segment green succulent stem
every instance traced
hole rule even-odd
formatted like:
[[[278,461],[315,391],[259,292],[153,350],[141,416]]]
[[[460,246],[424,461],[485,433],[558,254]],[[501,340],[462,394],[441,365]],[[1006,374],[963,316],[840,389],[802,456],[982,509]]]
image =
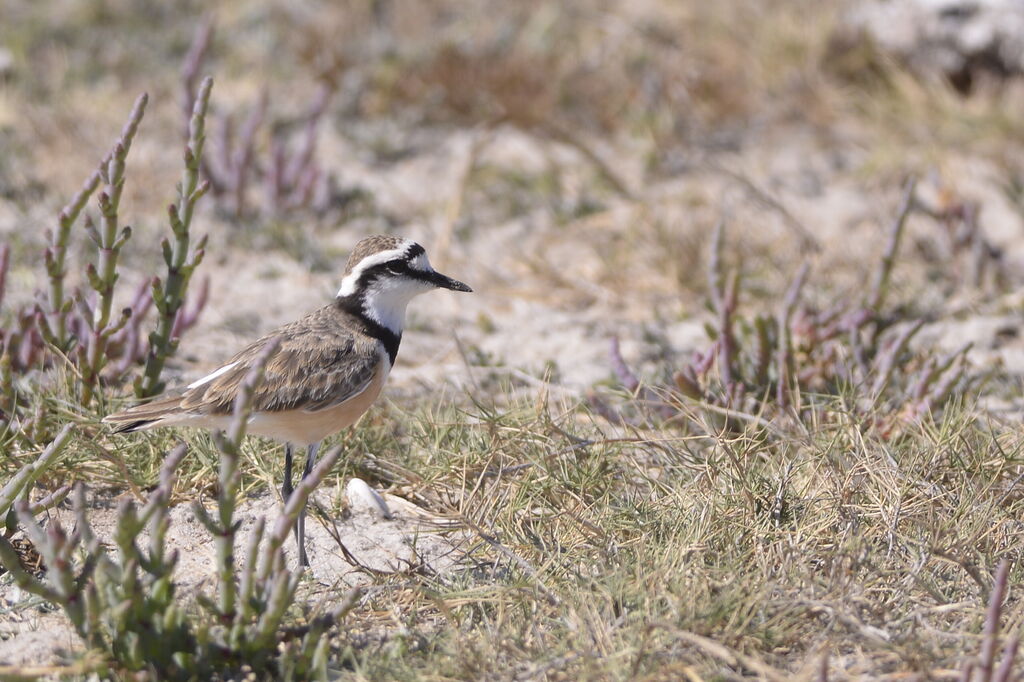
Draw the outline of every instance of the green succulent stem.
[[[90,319],[90,334],[86,341],[85,360],[81,365],[81,398],[84,405],[92,401],[101,372],[107,363],[107,345],[109,337],[126,324],[130,316],[130,309],[126,309],[115,324],[111,322],[115,288],[118,279],[117,264],[121,249],[131,235],[130,227],[119,228],[119,208],[125,182],[126,159],[148,104],[148,95],[144,93],[136,101],[120,137],[111,151],[101,164],[98,172],[104,185],[97,198],[100,214],[100,226],[98,230],[88,217],[85,224],[86,230],[97,249],[97,263],[88,265],[87,274],[90,285],[98,295]]]
[[[196,267],[201,263],[204,254],[205,238],[193,245],[191,241],[191,227],[196,203],[209,189],[209,181],[200,182],[200,167],[205,138],[205,121],[213,80],[208,77],[203,80],[194,102],[189,128],[189,137],[184,156],[185,167],[178,188],[177,203],[168,207],[168,214],[174,242],[165,240],[162,245],[167,271],[164,282],[154,281],[153,296],[158,315],[156,329],[150,334],[150,348],[143,375],[136,384],[136,394],[140,397],[150,397],[162,391],[163,387],[160,377],[167,358],[176,349],[176,341],[173,337],[176,318],[184,303],[189,282]]]
[[[19,522],[42,556],[47,569],[45,579],[36,578],[20,565],[17,553],[6,536],[0,534],[0,564],[9,570],[18,586],[61,607],[84,642],[100,654],[96,668],[142,673],[158,670],[162,680],[233,679],[242,668],[253,671],[257,679],[325,679],[330,639],[325,633],[356,604],[358,593],[350,593],[340,605],[307,617],[305,625],[285,622],[294,609],[302,572],[286,567],[282,546],[310,494],[336,463],[342,449],[333,448],[295,490],[273,532],[267,535],[262,518],[247,541],[244,560],[235,559],[235,542],[241,524],[234,518],[241,493],[240,459],[253,393],[263,379],[263,368],[278,347],[274,341],[268,344],[241,386],[228,430],[214,437],[222,459],[215,510],[194,504],[197,519],[214,537],[216,569],[216,594],[197,594],[198,609],[184,609],[176,600],[177,553],[168,549],[171,501],[177,470],[187,451],[181,444],[167,455],[157,485],[142,506],[126,499],[119,509],[110,549],[100,543],[89,522],[84,486],[75,488],[75,529],[67,534],[57,519],[42,529],[25,500],[13,502]],[[34,464],[24,468],[2,492],[4,500],[16,500],[11,491],[30,482],[41,468],[51,464],[68,439],[69,426]],[[143,547],[139,536],[148,529],[148,547]]]
[[[0,517],[7,518],[7,529],[12,529],[14,519],[10,516],[15,501],[24,495],[41,475],[55,463],[64,451],[74,428],[72,424],[67,424],[44,450],[35,461],[23,466],[0,490]]]
[[[51,235],[51,242],[44,255],[45,265],[48,277],[48,309],[45,316],[46,324],[41,327],[49,342],[63,350],[68,349],[67,314],[71,307],[71,301],[65,297],[66,254],[72,228],[102,179],[98,169],[89,177],[81,188],[59,214],[56,229]]]

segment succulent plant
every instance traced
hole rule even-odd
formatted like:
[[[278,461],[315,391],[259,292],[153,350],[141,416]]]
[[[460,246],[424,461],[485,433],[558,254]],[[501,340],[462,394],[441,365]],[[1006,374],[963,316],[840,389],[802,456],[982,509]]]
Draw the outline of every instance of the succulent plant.
[[[47,573],[42,579],[23,569],[10,539],[0,536],[0,563],[23,589],[60,606],[87,647],[103,654],[93,671],[102,675],[146,672],[161,679],[206,679],[254,673],[259,679],[305,679],[326,677],[329,639],[323,635],[356,605],[359,593],[354,590],[322,614],[307,613],[301,624],[291,622],[302,572],[288,568],[282,548],[309,495],[336,463],[342,449],[332,448],[296,489],[270,533],[261,518],[247,541],[244,559],[235,559],[239,522],[234,519],[241,481],[239,463],[252,392],[262,378],[264,364],[276,348],[270,346],[253,368],[236,400],[233,422],[226,433],[215,436],[221,459],[216,508],[209,512],[198,499],[192,506],[198,520],[213,536],[216,549],[216,592],[197,596],[197,608],[190,608],[177,596],[175,578],[179,554],[167,546],[174,473],[188,449],[182,444],[173,449],[164,461],[158,484],[141,508],[129,499],[121,504],[110,550],[92,530],[84,485],[78,484],[74,493],[75,526],[69,534],[56,519],[44,527],[35,519],[33,507],[23,500],[13,504],[19,522],[43,558]],[[28,466],[0,495],[0,502],[17,496],[12,491],[30,481],[37,469],[53,460],[67,436],[67,428],[33,468]],[[148,548],[142,549],[139,537],[148,529]]]

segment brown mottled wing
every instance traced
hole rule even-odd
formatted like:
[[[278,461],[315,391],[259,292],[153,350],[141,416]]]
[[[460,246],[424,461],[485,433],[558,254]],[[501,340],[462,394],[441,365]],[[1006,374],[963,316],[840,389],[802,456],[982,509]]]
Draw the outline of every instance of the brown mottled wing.
[[[340,324],[338,317],[346,314],[328,306],[261,338],[237,354],[224,364],[238,363],[212,381],[189,390],[183,395],[181,406],[185,411],[218,414],[230,414],[239,387],[247,376],[252,362],[270,339],[277,337],[281,339],[279,348],[266,364],[264,379],[253,395],[253,410],[271,412],[300,409],[307,411],[315,411],[335,406],[360,393],[371,383],[381,357],[374,344],[354,335],[346,325]]]

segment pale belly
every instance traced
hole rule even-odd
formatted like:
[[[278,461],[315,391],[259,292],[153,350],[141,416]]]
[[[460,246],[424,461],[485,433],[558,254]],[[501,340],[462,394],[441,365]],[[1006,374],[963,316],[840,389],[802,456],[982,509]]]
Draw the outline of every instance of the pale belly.
[[[381,393],[387,374],[383,362],[370,384],[360,393],[337,406],[315,411],[293,410],[289,411],[261,413],[253,416],[248,427],[249,433],[296,444],[310,444],[319,442],[328,436],[352,425],[365,413]]]

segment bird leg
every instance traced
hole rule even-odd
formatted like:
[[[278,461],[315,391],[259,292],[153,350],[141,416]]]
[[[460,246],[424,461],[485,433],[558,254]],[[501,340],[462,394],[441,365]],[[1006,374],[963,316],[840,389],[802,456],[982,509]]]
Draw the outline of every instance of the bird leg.
[[[293,491],[292,480],[293,447],[291,443],[285,443],[285,454],[284,479],[281,492],[283,502],[286,504]]]
[[[285,452],[284,479],[281,492],[283,502],[286,506],[294,490],[292,476],[293,460],[293,445],[290,443],[285,443]],[[308,563],[304,549],[304,523],[303,521],[304,509],[292,530],[295,532],[298,548],[300,566],[307,566]]]
[[[309,444],[307,448],[307,456],[303,473],[303,480],[310,475],[315,464],[316,459],[320,447],[320,443]]]
[[[305,515],[306,511],[304,507],[300,512],[296,522],[296,533],[299,550],[299,561],[301,566],[308,566],[309,564],[305,549]],[[314,466],[320,445],[320,443],[314,443],[307,446],[307,455],[302,478],[305,479],[311,472]]]

